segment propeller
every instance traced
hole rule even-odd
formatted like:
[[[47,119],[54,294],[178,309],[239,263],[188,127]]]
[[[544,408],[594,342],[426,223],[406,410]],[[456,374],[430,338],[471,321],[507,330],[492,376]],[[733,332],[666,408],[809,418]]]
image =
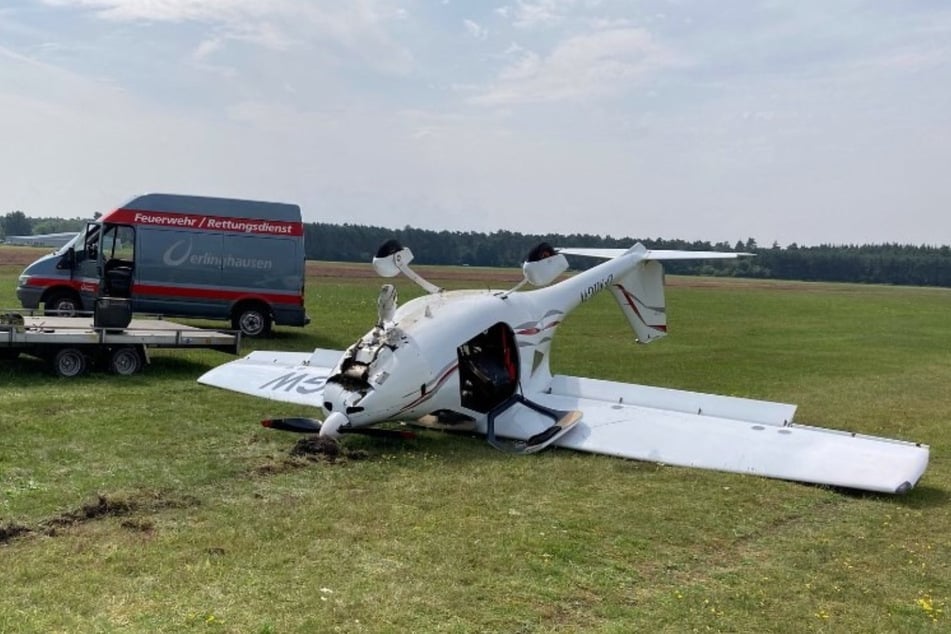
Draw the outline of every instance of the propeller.
[[[313,419],[300,417],[288,417],[290,418],[270,419],[261,420],[261,425],[267,428],[296,433],[319,433],[321,428],[321,422]]]
[[[405,439],[414,439],[418,436],[412,431],[407,430],[372,428],[348,428],[340,424],[340,418],[334,419],[332,413],[322,425],[320,421],[314,419],[301,417],[292,417],[276,419],[266,419],[261,421],[262,426],[271,429],[296,433],[313,434],[318,433],[323,436],[329,436],[336,439],[342,434],[358,434],[373,437],[377,437]]]

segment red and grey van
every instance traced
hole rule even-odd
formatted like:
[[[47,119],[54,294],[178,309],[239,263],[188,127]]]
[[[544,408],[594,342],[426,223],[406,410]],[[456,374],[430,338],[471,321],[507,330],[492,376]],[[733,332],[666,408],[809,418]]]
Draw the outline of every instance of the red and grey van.
[[[35,309],[42,304],[47,312],[67,315],[93,310],[98,297],[129,298],[133,311],[160,315],[231,320],[233,328],[251,336],[266,334],[273,324],[299,326],[309,323],[304,304],[305,259],[303,226],[299,206],[293,204],[171,194],[146,194],[102,215],[56,252],[29,265],[18,278],[17,296],[24,308]]]

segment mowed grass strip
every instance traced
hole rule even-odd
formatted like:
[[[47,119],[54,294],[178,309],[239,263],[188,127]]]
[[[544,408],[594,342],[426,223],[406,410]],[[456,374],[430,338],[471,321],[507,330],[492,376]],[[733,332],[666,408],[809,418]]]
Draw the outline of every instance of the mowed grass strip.
[[[649,346],[638,346],[610,296],[600,296],[569,317],[557,336],[552,361],[557,372],[798,403],[801,422],[922,441],[932,445],[932,462],[919,487],[905,497],[864,495],[783,482],[556,451],[521,458],[500,454],[476,438],[428,433],[405,443],[353,437],[345,446],[363,453],[331,463],[290,457],[296,436],[263,430],[256,422],[263,417],[317,413],[200,386],[196,376],[231,357],[211,351],[160,351],[142,374],[126,378],[97,373],[68,381],[52,377],[36,359],[0,363],[0,536],[0,631],[211,631],[234,632],[395,631],[471,632],[476,631],[940,631],[951,623],[948,406],[951,363],[950,295],[946,290],[671,278],[668,293],[671,336]],[[306,329],[278,328],[274,338],[245,342],[245,349],[344,348],[373,324],[379,279],[315,277],[308,280],[308,310],[315,322]],[[17,266],[0,268],[0,305],[13,306]],[[444,282],[450,287],[481,286],[476,274],[454,269]],[[403,302],[419,292],[398,281]]]

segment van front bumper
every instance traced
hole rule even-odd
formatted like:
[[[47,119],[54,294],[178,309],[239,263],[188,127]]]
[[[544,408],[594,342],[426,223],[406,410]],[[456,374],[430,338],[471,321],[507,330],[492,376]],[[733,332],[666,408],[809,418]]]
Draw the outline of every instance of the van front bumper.
[[[17,286],[16,293],[17,298],[20,302],[22,307],[26,309],[34,309],[39,308],[40,302],[44,289],[40,287],[22,286]]]

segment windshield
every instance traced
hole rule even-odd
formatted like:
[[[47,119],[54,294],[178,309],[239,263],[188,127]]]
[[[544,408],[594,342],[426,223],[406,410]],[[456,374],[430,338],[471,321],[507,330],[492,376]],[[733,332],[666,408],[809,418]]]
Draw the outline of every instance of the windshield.
[[[71,248],[75,248],[77,244],[82,244],[86,231],[85,229],[84,229],[62,246],[56,251],[55,250],[55,255],[62,255]]]
[[[81,251],[83,248],[87,231],[91,226],[94,233],[98,233],[99,225],[88,225],[53,254],[57,255],[61,255],[67,252],[71,248],[77,251]]]

